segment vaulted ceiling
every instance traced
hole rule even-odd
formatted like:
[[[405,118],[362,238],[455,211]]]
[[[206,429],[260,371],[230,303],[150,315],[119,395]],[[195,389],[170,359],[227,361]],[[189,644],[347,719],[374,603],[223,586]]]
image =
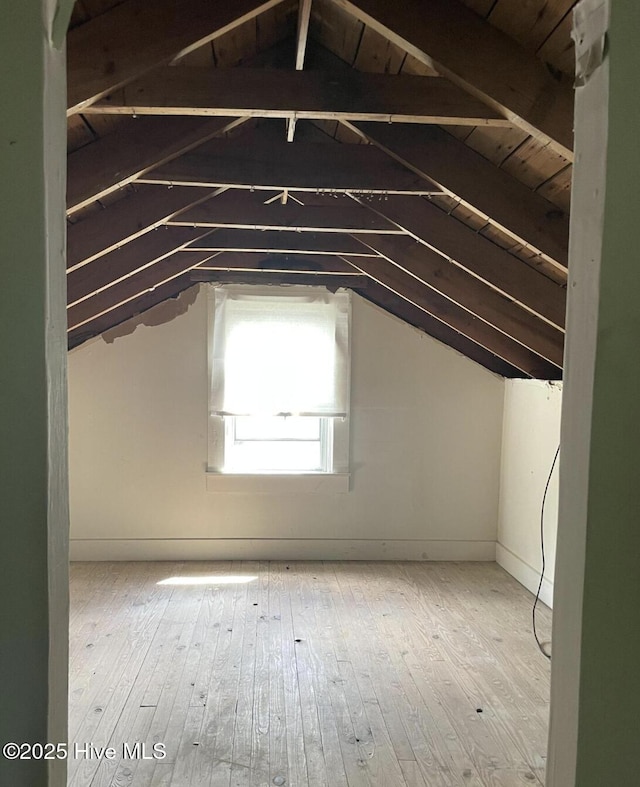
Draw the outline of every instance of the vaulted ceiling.
[[[76,346],[198,282],[307,283],[349,288],[493,371],[508,377],[560,378],[562,365],[573,132],[571,12],[575,0],[233,0],[77,0],[68,39],[68,346]]]

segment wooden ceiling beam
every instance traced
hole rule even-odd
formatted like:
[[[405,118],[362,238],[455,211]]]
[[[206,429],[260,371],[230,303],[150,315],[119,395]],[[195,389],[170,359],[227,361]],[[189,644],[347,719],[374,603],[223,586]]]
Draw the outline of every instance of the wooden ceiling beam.
[[[231,284],[324,286],[332,291],[342,288],[356,287],[363,290],[368,286],[369,278],[364,275],[329,275],[322,273],[308,273],[300,271],[277,271],[251,270],[247,271],[237,270],[211,270],[204,268],[194,268],[190,273],[191,281],[196,282],[214,282]]]
[[[258,135],[247,135],[241,139],[213,139],[196,152],[187,154],[144,174],[139,178],[140,182],[170,185],[190,185],[212,188],[223,186],[250,190],[327,192],[427,194],[441,193],[441,189],[392,159],[374,146],[276,141],[262,138]]]
[[[70,154],[67,158],[67,215],[72,213],[133,181],[149,170],[175,158],[242,123],[245,119],[215,118],[177,118],[141,118],[132,120],[126,129],[112,133]]]
[[[378,283],[371,280],[364,291],[355,290],[359,295],[402,321],[415,327],[492,372],[508,378],[520,378],[529,376],[458,332],[391,290]]]
[[[454,261],[463,268],[522,304],[536,314],[543,317],[559,328],[565,328],[566,290],[530,266],[425,199],[419,199],[397,196],[382,202],[364,203],[368,208],[393,222],[400,228],[445,257]]]
[[[351,236],[344,234],[320,233],[298,233],[275,231],[265,231],[222,229],[207,237],[193,242],[187,250],[198,251],[267,252],[273,254],[332,255],[377,256],[376,252],[364,247]]]
[[[138,183],[136,191],[67,227],[67,270],[71,271],[96,259],[162,225],[209,229],[220,228],[252,230],[280,230],[295,233],[363,233],[402,234],[403,230],[372,211],[345,197],[327,200],[328,205],[301,205],[291,198],[285,206],[279,203],[264,204],[265,194],[261,192],[252,194],[245,191],[229,190],[222,194],[193,187],[168,187]]]
[[[343,275],[359,276],[360,272],[355,270],[351,264],[336,256],[324,255],[311,256],[288,254],[222,252],[195,266],[197,271],[201,269],[224,271],[253,271],[303,273],[322,273],[326,275]]]
[[[212,2],[208,0],[189,0],[188,4],[175,0],[128,0],[70,31],[67,37],[68,83],[68,114],[81,112],[101,97],[156,67],[188,53],[232,30],[250,19],[279,4],[282,0],[235,0],[231,2]]]
[[[548,140],[552,148],[571,160],[573,145],[573,92],[571,87],[555,79],[544,64],[504,33],[493,27],[461,2],[453,0],[405,0],[401,3],[390,3],[386,0],[333,0],[336,4],[395,44],[503,114],[506,118],[536,137]]]
[[[385,258],[387,265],[399,268],[413,276],[416,281],[440,293],[561,369],[563,358],[563,333],[495,290],[471,274],[411,238],[369,236],[369,238],[359,241]],[[359,268],[367,273],[367,258]],[[354,265],[354,258],[349,255],[348,260]]]
[[[547,361],[503,332],[430,287],[419,281],[413,276],[385,259],[357,258],[344,257],[353,266],[411,303],[417,306],[511,365],[516,367],[530,377],[542,379],[559,379],[561,373],[557,366]]]
[[[199,264],[216,256],[204,252],[200,255],[178,252],[121,280],[113,286],[103,290],[79,302],[67,309],[67,318],[68,330],[75,330],[105,314],[124,305],[147,292],[151,292],[172,280],[188,272]]]
[[[339,76],[329,71],[237,68],[223,69],[189,67],[179,68],[168,67],[156,70],[144,79],[133,83],[88,108],[86,114],[177,115],[281,118],[291,120],[336,120],[505,126],[512,124],[485,104],[445,79],[434,77],[364,73],[346,68]]]
[[[295,67],[297,71],[301,71],[304,67],[305,54],[307,45],[311,11],[312,0],[299,0],[299,4],[297,24],[296,45],[296,54]]]
[[[68,333],[68,346],[70,350],[126,321],[171,298],[175,298],[182,292],[194,285],[188,274],[183,274],[150,291],[146,292],[114,309],[110,310],[91,321],[82,325]]]
[[[437,184],[447,193],[481,215],[517,241],[533,248],[546,259],[562,269],[567,269],[569,217],[547,200],[534,192],[445,131],[433,126],[418,126],[405,124],[344,123],[350,128],[402,164]]]
[[[295,70],[300,73],[304,67],[305,55],[308,41],[311,12],[312,0],[299,0],[298,7],[296,42]],[[295,114],[286,118],[287,122],[287,142],[294,142],[296,124],[297,120]],[[283,197],[283,204],[286,204],[286,197]]]
[[[137,190],[99,211],[81,219],[67,228],[67,272],[76,269],[118,248],[165,223],[181,211],[211,198],[215,191],[209,192],[197,188],[181,187],[168,188],[148,185],[139,185]],[[196,226],[193,222],[183,226]]]
[[[137,239],[99,259],[67,274],[67,302],[69,307],[101,291],[113,286],[122,280],[152,265],[178,251],[201,235],[203,231],[186,228],[170,228],[162,227]]]
[[[276,230],[314,233],[331,232],[398,234],[404,231],[380,215],[341,195],[327,201],[325,205],[306,204],[302,205],[290,198],[285,206],[278,202],[264,204],[266,195],[262,193],[249,194],[245,191],[229,190],[215,199],[209,199],[168,219],[166,223],[172,226],[188,226],[218,228],[264,230]],[[140,188],[155,189],[159,187],[141,186]],[[304,200],[308,195],[298,194]],[[175,187],[174,192],[183,187]]]

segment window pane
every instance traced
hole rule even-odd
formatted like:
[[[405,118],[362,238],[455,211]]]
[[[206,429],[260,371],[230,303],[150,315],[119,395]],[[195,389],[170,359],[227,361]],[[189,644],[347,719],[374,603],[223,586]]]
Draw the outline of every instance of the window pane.
[[[323,470],[321,447],[320,442],[311,442],[293,441],[289,442],[251,441],[228,446],[226,453],[225,472],[253,472],[276,471],[310,472]]]
[[[284,417],[239,416],[235,418],[235,441],[273,440],[301,440],[312,441],[320,439],[320,418],[312,417],[298,417],[294,416]]]
[[[224,472],[250,473],[259,472],[327,472],[331,470],[333,424],[331,419],[308,417],[283,417],[229,416],[225,420]]]

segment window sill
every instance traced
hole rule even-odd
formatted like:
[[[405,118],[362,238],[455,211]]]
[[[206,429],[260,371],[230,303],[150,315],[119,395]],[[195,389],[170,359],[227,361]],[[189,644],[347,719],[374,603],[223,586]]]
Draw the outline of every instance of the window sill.
[[[349,492],[350,480],[350,473],[343,473],[259,474],[242,474],[222,473],[206,471],[206,488],[208,492],[251,495],[262,494],[266,495],[273,494],[277,495],[300,494],[344,494]]]

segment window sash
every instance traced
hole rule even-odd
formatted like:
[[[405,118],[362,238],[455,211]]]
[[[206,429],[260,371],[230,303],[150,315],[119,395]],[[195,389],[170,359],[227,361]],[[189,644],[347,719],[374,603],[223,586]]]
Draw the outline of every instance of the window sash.
[[[267,417],[253,416],[237,416],[233,418],[234,428],[233,436],[235,443],[244,442],[262,442],[266,441],[279,442],[318,442],[321,438],[321,423],[319,418],[307,417],[301,417],[271,416]]]
[[[237,416],[228,416],[224,418],[225,426],[223,473],[300,473],[331,472],[333,468],[333,419],[319,418],[319,432],[317,438],[306,440],[274,439],[256,440],[238,440],[236,436]]]

